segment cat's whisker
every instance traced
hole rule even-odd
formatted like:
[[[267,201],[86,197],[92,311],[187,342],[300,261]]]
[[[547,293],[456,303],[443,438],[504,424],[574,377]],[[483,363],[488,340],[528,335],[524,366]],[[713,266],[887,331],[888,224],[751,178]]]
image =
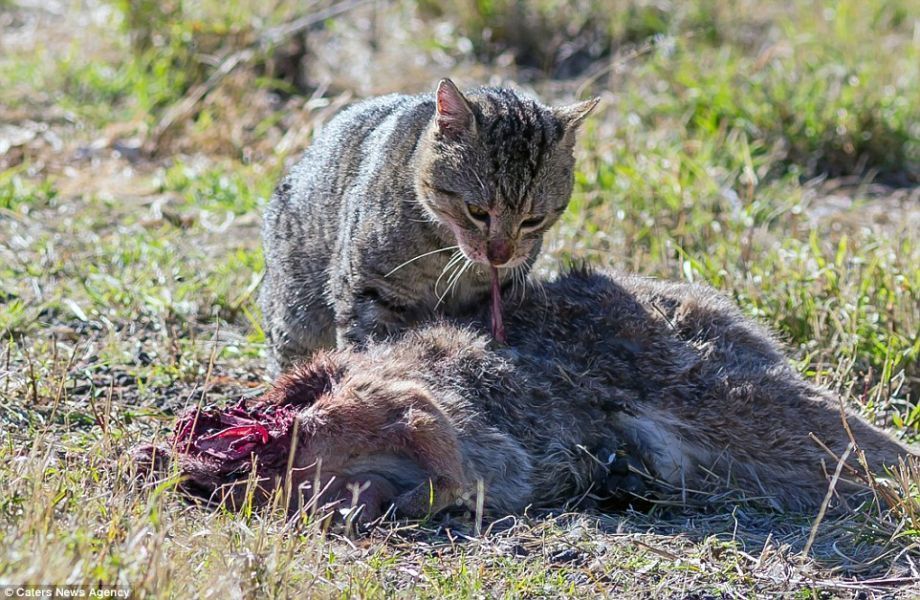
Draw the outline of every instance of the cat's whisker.
[[[440,296],[436,308],[442,303],[444,299],[454,288],[462,276],[474,263],[467,259],[465,263],[455,271],[448,282],[448,286],[444,293]]]
[[[457,245],[439,249],[424,253],[406,261],[393,269],[384,276],[384,278],[388,278],[392,274],[411,263],[422,258],[445,251],[456,250],[460,247]]]
[[[521,294],[520,303],[523,303],[526,298],[526,294],[528,283],[525,270],[526,268],[524,264],[515,267],[515,273],[516,277],[520,279],[521,285]]]
[[[450,273],[445,273],[447,276],[447,288],[450,289],[450,283],[453,278],[457,273],[463,266],[463,262],[467,258],[464,256],[458,256],[453,265],[449,268]]]
[[[468,267],[470,263],[468,260],[467,262],[462,264],[456,269],[454,271],[448,281],[447,287],[439,299],[439,303],[452,292],[455,285]]]
[[[516,267],[511,267],[510,271],[511,273],[511,288],[510,297],[513,298],[515,297],[517,290]]]
[[[435,283],[436,288],[440,281],[456,264],[460,262],[462,256],[462,252],[458,251],[452,255],[448,261],[444,266],[441,271],[438,278]]]
[[[443,268],[436,281],[435,280],[434,289],[435,295],[439,295],[438,292],[438,287],[443,277],[450,271],[452,267],[458,264],[464,256],[461,251],[457,251]]]
[[[460,283],[460,281],[465,273],[475,264],[473,261],[467,260],[463,266],[460,271],[454,279],[450,290],[451,295],[455,292]]]
[[[534,288],[540,291],[542,296],[545,303],[548,299],[545,288],[543,282],[535,278],[531,280],[532,284]]]

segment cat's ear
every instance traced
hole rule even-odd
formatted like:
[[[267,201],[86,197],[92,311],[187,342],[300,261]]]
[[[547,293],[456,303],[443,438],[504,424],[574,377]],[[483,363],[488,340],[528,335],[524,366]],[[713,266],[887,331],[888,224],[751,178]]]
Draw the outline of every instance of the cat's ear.
[[[436,120],[439,132],[450,137],[457,137],[465,133],[470,134],[475,133],[475,117],[470,104],[453,82],[445,78],[439,82],[436,93]]]
[[[574,142],[574,134],[580,125],[595,108],[601,99],[597,97],[590,100],[560,107],[555,107],[553,111],[555,115],[562,123],[565,129],[565,139],[570,142]]]

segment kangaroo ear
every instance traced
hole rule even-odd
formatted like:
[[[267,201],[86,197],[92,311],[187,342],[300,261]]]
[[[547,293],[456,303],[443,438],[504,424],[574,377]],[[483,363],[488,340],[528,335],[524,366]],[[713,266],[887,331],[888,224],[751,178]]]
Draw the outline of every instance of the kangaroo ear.
[[[316,354],[310,362],[305,363],[278,377],[271,389],[264,394],[260,401],[268,404],[306,406],[310,406],[321,396],[331,391],[334,384],[341,376],[342,370],[329,355],[321,352]]]
[[[436,93],[436,101],[437,111],[436,120],[439,132],[447,137],[457,137],[465,133],[470,134],[475,133],[475,117],[468,101],[452,81],[445,78],[439,82]]]
[[[563,125],[565,129],[565,139],[570,142],[574,142],[574,134],[580,125],[595,108],[601,99],[598,97],[593,99],[565,106],[553,108],[553,112]]]

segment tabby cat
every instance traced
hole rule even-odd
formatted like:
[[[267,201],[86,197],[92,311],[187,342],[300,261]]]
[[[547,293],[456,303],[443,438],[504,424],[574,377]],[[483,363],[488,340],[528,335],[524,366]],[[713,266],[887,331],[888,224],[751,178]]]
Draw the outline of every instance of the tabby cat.
[[[562,107],[548,107],[511,89],[485,88],[464,94],[448,79],[441,80],[434,95],[388,95],[361,102],[336,116],[278,185],[266,213],[262,230],[267,272],[260,296],[270,348],[270,370],[273,375],[322,347],[361,345],[369,338],[395,332],[439,314],[458,315],[482,304],[492,290],[523,280],[541,248],[542,237],[565,210],[572,192],[575,131],[597,103],[597,99]]]

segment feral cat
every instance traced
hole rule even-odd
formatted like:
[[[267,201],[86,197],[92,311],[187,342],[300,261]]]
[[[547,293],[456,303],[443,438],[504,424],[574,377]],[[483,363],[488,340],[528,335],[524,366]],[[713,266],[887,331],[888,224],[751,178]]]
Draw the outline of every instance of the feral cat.
[[[599,482],[610,491],[616,486],[596,473],[608,458],[590,456],[593,449],[622,446],[626,456],[640,460],[654,477],[682,490],[736,488],[783,508],[814,510],[823,501],[835,466],[850,442],[843,417],[875,473],[917,453],[852,413],[842,413],[838,398],[802,378],[787,362],[769,333],[742,316],[735,305],[707,287],[576,271],[545,285],[545,294],[531,294],[509,318],[511,347],[493,348],[472,322],[431,323],[357,352],[352,349],[321,353],[283,377],[256,405],[221,411],[191,412],[178,421],[174,442],[186,492],[207,499],[243,502],[254,459],[258,461],[257,499],[263,499],[286,478],[287,466],[292,464],[292,509],[319,493],[319,501],[348,503],[356,496],[364,506],[363,518],[373,519],[393,503],[402,514],[418,517],[454,504],[475,508],[478,482],[484,485],[484,507],[492,516],[522,511],[529,505],[556,506],[587,493]],[[862,469],[852,455],[835,488],[839,499],[860,498]],[[137,456],[149,466],[153,446],[140,449]],[[166,461],[170,449],[156,450]]]
[[[273,374],[320,348],[362,343],[370,336],[395,332],[436,315],[439,309],[449,315],[458,314],[487,298],[492,270],[497,268],[495,287],[523,278],[540,249],[543,234],[567,208],[573,185],[573,146],[577,127],[597,103],[597,99],[569,106],[550,108],[509,89],[483,88],[465,95],[448,80],[442,80],[433,96],[388,95],[357,104],[334,118],[276,189],[265,215],[263,230],[266,270],[261,299],[270,349],[270,370]]]

